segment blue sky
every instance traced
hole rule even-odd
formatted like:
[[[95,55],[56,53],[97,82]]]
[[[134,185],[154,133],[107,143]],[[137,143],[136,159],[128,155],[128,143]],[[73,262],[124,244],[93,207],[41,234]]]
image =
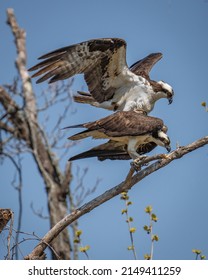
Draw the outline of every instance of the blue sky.
[[[112,37],[119,37],[127,40],[127,61],[129,65],[142,58],[152,52],[163,52],[163,59],[151,70],[151,78],[155,80],[163,80],[171,84],[175,92],[174,102],[168,107],[167,100],[159,100],[150,115],[161,117],[169,128],[168,132],[172,145],[173,150],[178,145],[186,145],[207,134],[208,130],[207,123],[208,116],[201,104],[202,100],[208,102],[207,82],[208,42],[207,32],[208,20],[208,1],[204,0],[162,0],[102,1],[98,0],[54,1],[28,1],[1,1],[0,17],[1,21],[0,36],[1,69],[0,84],[11,83],[16,72],[14,65],[16,53],[11,32],[6,22],[6,9],[10,7],[14,8],[19,25],[27,31],[28,68],[37,62],[37,57],[52,50],[93,38]],[[133,204],[130,209],[130,213],[134,218],[133,226],[137,228],[134,238],[139,258],[143,260],[143,255],[151,250],[149,238],[142,229],[148,221],[147,215],[143,211],[148,204],[152,206],[159,219],[154,228],[154,232],[159,235],[160,240],[155,246],[154,259],[194,259],[192,248],[200,248],[208,257],[208,247],[207,243],[208,227],[207,217],[208,207],[207,201],[208,193],[207,183],[208,179],[207,167],[208,149],[204,147],[171,164],[148,177],[132,188],[129,194]],[[127,225],[124,218],[120,213],[124,205],[118,196],[102,205],[80,219],[80,227],[83,231],[83,243],[90,245],[89,255],[91,259],[132,259],[132,253],[126,249],[130,244]],[[43,208],[47,215],[47,211],[43,183],[34,164],[29,156],[25,154],[23,163],[24,173],[24,187],[23,191],[24,207],[22,230],[26,232],[34,232],[41,237],[48,229],[48,221],[40,219],[33,214],[30,205],[32,201],[37,209]],[[86,187],[92,187],[99,176],[101,181],[95,193],[88,197],[86,201],[90,200],[123,180],[129,169],[129,162],[111,161],[99,162],[95,159],[88,159],[74,163],[73,169],[89,167],[85,180]],[[7,160],[0,168],[1,187],[0,208],[12,208],[16,214],[18,210],[17,194],[11,185],[13,169]],[[74,104],[77,113],[66,120],[66,125],[87,121],[95,120],[110,113],[103,110],[93,109],[87,106]],[[90,148],[99,142],[98,141],[84,141],[69,151],[65,159],[79,152]],[[76,77],[72,90],[87,89],[82,78]],[[22,245],[23,256],[29,253],[34,244],[29,241]],[[2,245],[6,243],[6,233],[0,236],[0,259],[5,255]],[[33,80],[34,90],[38,93],[47,87],[46,83],[36,85]],[[152,153],[160,153],[165,151],[159,147]],[[73,184],[76,185],[76,175]]]

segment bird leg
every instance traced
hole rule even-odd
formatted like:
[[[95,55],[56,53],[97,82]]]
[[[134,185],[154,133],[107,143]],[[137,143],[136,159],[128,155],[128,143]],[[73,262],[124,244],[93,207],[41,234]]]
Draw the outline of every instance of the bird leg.
[[[144,155],[139,155],[137,152],[138,142],[137,138],[132,138],[134,137],[130,138],[128,144],[127,149],[128,153],[133,160],[133,163],[132,161],[131,165],[136,171],[140,170],[142,165],[141,162],[143,160],[148,156]]]
[[[148,163],[143,162],[149,157],[145,155],[141,155],[139,156],[131,162],[131,166],[137,171],[141,170],[141,167],[145,165],[148,165]]]
[[[142,165],[143,166],[147,166],[151,161],[158,160],[166,159],[170,156],[167,154],[156,154],[158,155],[149,156],[145,156],[147,155],[140,156],[137,158],[132,161],[134,162],[131,162],[131,166],[133,166],[137,172],[138,171],[141,170]]]

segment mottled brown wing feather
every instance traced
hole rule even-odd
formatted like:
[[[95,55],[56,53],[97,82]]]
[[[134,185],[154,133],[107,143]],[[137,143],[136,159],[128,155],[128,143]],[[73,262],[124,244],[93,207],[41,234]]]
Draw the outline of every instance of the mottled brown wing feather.
[[[141,76],[147,79],[151,82],[152,82],[149,77],[149,73],[154,65],[162,58],[162,53],[153,53],[133,64],[130,68],[131,72],[139,76]],[[75,96],[74,100],[79,103],[88,103],[86,98],[86,102],[84,98],[80,98],[76,96]],[[105,96],[106,100],[109,100],[113,94],[114,92],[114,88],[112,88],[112,90],[108,92],[108,97],[107,95]],[[102,86],[100,81],[96,87],[96,89],[98,89],[103,90],[101,88]],[[159,84],[159,88],[157,91],[161,90],[161,86]],[[98,95],[95,101],[98,101],[99,97]],[[96,72],[92,75],[95,76],[96,76]],[[78,92],[78,94],[83,94],[80,92]],[[97,90],[94,94],[95,96],[96,94]],[[84,93],[89,95],[91,95],[88,93]],[[86,78],[87,79],[88,79],[87,75]],[[155,86],[158,84],[154,85]]]
[[[69,161],[92,157],[96,157],[101,161],[103,161],[107,159],[114,160],[130,160],[131,158],[128,153],[127,150],[127,146],[115,141],[110,140],[106,143],[100,145],[89,150],[74,156],[69,159]],[[140,146],[137,150],[137,153],[141,155],[147,153],[148,153],[154,149],[157,145],[153,142],[149,142]]]
[[[149,73],[154,65],[162,58],[162,53],[153,53],[151,54],[131,65],[130,69],[134,74],[145,77],[147,79],[149,79]]]
[[[118,142],[112,141],[108,141],[108,142],[95,147],[89,150],[74,156],[69,159],[71,161],[84,158],[94,157],[98,157],[98,159],[102,160],[110,158],[111,156],[115,157],[116,155],[118,156],[122,156],[122,153],[126,159],[130,158],[127,152],[126,151],[126,147]],[[100,159],[100,157],[102,158],[104,159]]]
[[[161,119],[140,114],[133,111],[119,111],[107,117],[92,123],[84,125],[84,127],[88,128],[90,130],[99,130],[103,132],[108,136],[114,137],[119,136],[132,136],[141,135],[154,132],[155,131],[163,127],[163,122]]]
[[[83,127],[88,129],[84,131],[69,137],[69,139],[74,140],[82,139],[92,135],[89,133],[96,131],[98,132],[97,137],[99,139],[99,133],[103,133],[108,137],[134,136],[146,134],[153,133],[162,128],[163,126],[163,122],[161,119],[140,114],[133,111],[120,111],[101,119],[96,121],[68,127],[68,128],[79,127]]]
[[[98,160],[103,161],[107,159],[114,160],[130,160],[131,158],[127,151],[126,145],[125,147],[125,151],[123,151],[124,145],[123,148],[121,147],[120,146],[121,150],[117,149],[116,150],[108,151],[104,154],[97,155]],[[136,152],[140,155],[142,155],[148,153],[154,149],[157,145],[153,142],[149,142],[149,143],[144,144],[137,149]]]
[[[35,73],[32,77],[36,77],[42,75],[44,76],[37,80],[37,84],[50,78],[49,83],[51,83],[63,79],[69,78],[76,74],[84,73],[86,71],[91,68],[93,63],[97,63],[100,59],[100,51],[89,53],[87,42],[84,42],[79,44],[70,46],[64,48],[58,49],[43,56],[38,59],[46,59],[29,69],[29,71],[32,71],[40,69],[39,71]]]
[[[56,50],[40,57],[40,59],[45,59],[45,60],[30,68],[29,71],[39,70],[31,77],[43,76],[36,81],[39,83],[49,79],[49,83],[69,78],[76,74],[83,73],[90,92],[95,100],[100,103],[109,99],[113,96],[116,87],[114,82],[118,74],[122,71],[123,67],[127,67],[126,60],[126,43],[124,40],[117,38],[108,38],[104,39],[99,39],[91,40]],[[117,86],[119,86],[117,82]]]

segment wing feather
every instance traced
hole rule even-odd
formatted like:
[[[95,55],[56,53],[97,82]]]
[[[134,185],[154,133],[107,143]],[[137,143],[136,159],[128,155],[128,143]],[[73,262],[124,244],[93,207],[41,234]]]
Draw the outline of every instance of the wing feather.
[[[128,136],[136,136],[154,132],[155,131],[162,128],[163,124],[163,122],[161,119],[140,114],[133,111],[121,111],[113,114],[96,122],[89,125],[84,125],[89,129],[96,129],[104,131],[106,135],[111,137]]]
[[[68,138],[72,140],[77,140],[85,138],[91,136],[95,138],[108,138],[113,137],[132,136],[136,136],[153,133],[157,131],[163,127],[163,122],[161,119],[140,114],[133,111],[120,111],[101,119],[94,122],[91,122],[69,127],[67,128],[80,127],[87,128],[83,131]]]
[[[150,80],[149,75],[149,73],[154,65],[162,58],[162,53],[153,53],[138,61],[131,66],[129,70],[134,74],[138,76],[141,76],[149,80]],[[94,82],[94,89],[96,89],[92,97],[92,98],[96,99],[94,101],[102,102],[103,100],[103,96],[100,100],[100,94],[99,94],[102,90],[102,80],[96,79],[96,77],[102,77],[102,74],[98,75],[94,72],[92,70],[91,74],[89,71],[88,75],[85,75],[85,80],[90,80],[90,77]],[[107,100],[111,99],[114,94],[115,89],[113,86],[110,91],[110,89],[108,89],[108,94],[105,94],[105,100]],[[80,102],[80,99],[82,100],[81,103],[85,103],[83,99],[80,98],[76,96],[74,98],[76,102]],[[124,67],[120,67],[124,70]],[[127,68],[127,72],[128,74],[128,70]],[[114,65],[114,63],[111,64]]]
[[[131,158],[128,153],[127,150],[127,146],[122,144],[122,143],[111,140],[106,143],[102,144],[82,153],[76,155],[70,158],[69,161],[71,161],[85,158],[96,157],[99,159],[97,160],[103,161],[107,159],[114,160],[130,160]],[[142,145],[137,148],[137,153],[141,155],[147,153],[148,153],[154,149],[157,145],[153,142],[149,142]]]
[[[151,54],[131,65],[130,70],[135,74],[139,76],[142,76],[148,79],[149,79],[149,73],[154,65],[162,58],[162,53],[153,53]]]
[[[116,88],[120,87],[125,82],[122,75],[126,68],[125,79],[128,79],[128,75],[131,75],[131,71],[129,71],[126,63],[126,43],[123,39],[115,38],[106,38],[91,40],[74,45],[58,49],[42,56],[38,59],[43,59],[45,60],[30,68],[29,71],[34,71],[40,69],[32,76],[35,77],[43,75],[36,83],[40,83],[50,78],[49,83],[72,77],[73,75],[83,73],[90,92],[95,100],[100,103],[107,100],[111,99],[114,93]]]

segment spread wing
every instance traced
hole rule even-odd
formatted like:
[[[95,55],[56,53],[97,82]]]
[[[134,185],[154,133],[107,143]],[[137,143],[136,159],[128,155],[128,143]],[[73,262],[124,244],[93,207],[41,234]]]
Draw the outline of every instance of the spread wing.
[[[139,76],[142,76],[148,79],[149,79],[149,73],[154,65],[162,58],[162,53],[153,53],[151,54],[131,65],[130,70],[135,74]]]
[[[140,114],[133,111],[120,111],[101,119],[94,122],[86,123],[78,125],[68,127],[68,128],[81,127],[88,128],[84,131],[69,137],[70,140],[77,140],[85,138],[90,136],[94,138],[107,138],[114,137],[131,136],[135,136],[154,133],[163,127],[163,122],[161,119]]]
[[[138,76],[141,76],[147,79],[148,80],[150,80],[149,73],[154,65],[162,58],[162,53],[153,53],[140,60],[135,63],[129,68],[131,72]],[[82,103],[87,103],[91,104],[95,101],[92,96],[88,93],[87,93],[81,91],[77,91],[78,95],[76,95],[73,97],[75,101],[75,102]]]
[[[49,79],[49,83],[69,78],[76,74],[80,74],[83,73],[90,92],[93,97],[97,102],[101,103],[112,98],[116,89],[120,87],[128,81],[132,80],[132,75],[134,75],[128,68],[126,61],[126,43],[124,40],[117,38],[108,38],[104,39],[99,39],[91,40],[56,50],[40,57],[39,59],[45,59],[28,70],[31,71],[38,70],[32,77],[43,75],[36,81],[39,83]]]
[[[69,161],[92,157],[96,157],[101,161],[103,161],[107,159],[114,160],[130,160],[131,158],[128,153],[127,150],[127,145],[123,145],[122,143],[111,140],[108,142],[95,147],[87,151],[74,156],[69,159]],[[141,155],[149,152],[153,150],[157,145],[153,142],[149,142],[138,147],[137,152],[137,153]]]

